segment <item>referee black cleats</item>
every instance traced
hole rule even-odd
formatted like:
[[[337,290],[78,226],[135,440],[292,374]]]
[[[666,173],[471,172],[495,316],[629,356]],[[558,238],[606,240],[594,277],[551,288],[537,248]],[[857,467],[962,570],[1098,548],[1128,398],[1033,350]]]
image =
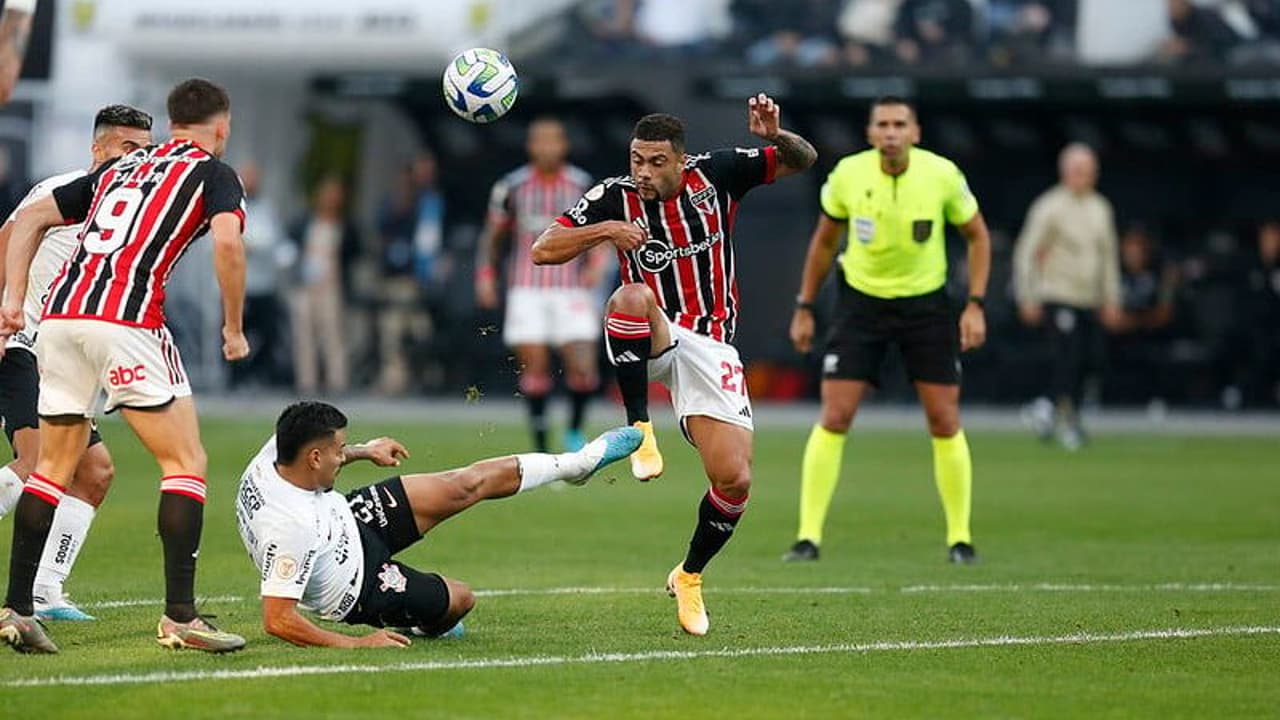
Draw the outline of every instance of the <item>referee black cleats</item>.
[[[819,546],[809,540],[798,540],[782,557],[783,562],[794,562],[815,561],[819,559]]]
[[[978,560],[975,548],[971,544],[964,542],[959,542],[950,546],[948,554],[948,559],[950,563],[960,565],[969,565],[976,564]]]

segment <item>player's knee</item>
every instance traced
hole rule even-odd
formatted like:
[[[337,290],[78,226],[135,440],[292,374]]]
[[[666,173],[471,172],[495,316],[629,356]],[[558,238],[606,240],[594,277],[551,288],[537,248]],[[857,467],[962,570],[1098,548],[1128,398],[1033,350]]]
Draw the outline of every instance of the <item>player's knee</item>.
[[[730,498],[740,498],[748,496],[752,480],[751,470],[749,464],[743,463],[742,465],[730,468],[717,473],[711,479],[713,485],[719,493]]]
[[[115,472],[114,464],[109,456],[86,458],[78,469],[70,494],[83,500],[96,508],[101,505],[114,478]]]
[[[449,592],[449,614],[452,619],[457,620],[469,613],[474,607],[476,600],[474,593],[466,583],[450,579],[445,579]]]
[[[847,432],[852,424],[856,410],[852,404],[838,403],[823,403],[820,421],[821,426],[829,432],[843,434]]]
[[[649,310],[656,301],[652,292],[647,286],[641,283],[629,283],[621,286],[610,296],[609,305],[610,311],[619,312],[640,316],[648,316]]]
[[[578,393],[593,393],[599,388],[599,377],[594,371],[578,370],[569,373],[566,383],[571,391]]]
[[[525,371],[520,374],[518,386],[522,395],[535,397],[548,395],[552,390],[555,383],[552,378],[548,373],[542,372],[535,372]]]
[[[926,411],[926,417],[930,436],[941,438],[948,438],[957,434],[960,430],[959,413],[951,408]]]

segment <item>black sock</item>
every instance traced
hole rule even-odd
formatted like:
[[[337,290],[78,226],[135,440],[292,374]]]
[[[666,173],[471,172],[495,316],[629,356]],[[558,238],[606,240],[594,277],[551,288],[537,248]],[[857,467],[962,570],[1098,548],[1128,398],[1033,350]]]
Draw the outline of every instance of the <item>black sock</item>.
[[[586,409],[589,402],[594,394],[594,391],[570,391],[571,410],[569,426],[571,430],[581,431],[584,423]]]
[[[21,615],[33,615],[33,585],[61,493],[60,489],[33,473],[29,482],[37,481],[39,492],[28,489],[21,494],[14,512],[14,522],[8,590],[4,605]]]
[[[543,453],[548,452],[546,411],[547,395],[543,394],[526,394],[525,397],[528,407],[530,426],[533,435],[534,449],[538,452]]]
[[[158,529],[163,545],[166,588],[166,616],[178,623],[188,622],[195,618],[194,584],[197,556],[202,531],[204,503],[192,496],[203,493],[203,481],[199,482],[199,489],[192,485],[180,492],[164,490],[164,484],[182,481],[170,477],[164,479],[158,513]],[[192,478],[187,481],[193,483],[197,480]]]
[[[648,422],[648,371],[647,364],[651,349],[651,333],[648,318],[615,313],[609,313],[606,323],[606,343],[610,362],[615,366],[618,385],[625,406],[628,425],[640,421]]]
[[[691,539],[687,556],[683,564],[684,571],[692,573],[701,573],[710,560],[720,551],[730,538],[746,506],[747,496],[734,500],[725,497],[712,488],[703,498],[699,506],[698,523]]]

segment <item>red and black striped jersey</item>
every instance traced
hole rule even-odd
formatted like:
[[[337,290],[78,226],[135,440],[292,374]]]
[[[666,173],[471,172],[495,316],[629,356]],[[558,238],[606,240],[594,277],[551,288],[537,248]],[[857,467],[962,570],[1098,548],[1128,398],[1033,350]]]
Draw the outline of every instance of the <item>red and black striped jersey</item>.
[[[741,197],[756,186],[773,182],[776,170],[776,147],[770,147],[724,149],[687,157],[681,189],[669,199],[642,200],[631,177],[613,177],[589,189],[574,207],[556,220],[567,227],[583,226],[609,220],[621,220],[638,224],[647,232],[647,242],[637,250],[618,253],[623,283],[643,282],[653,291],[668,318],[680,326],[723,342],[733,342],[739,308],[735,258],[731,235]]]
[[[526,165],[507,174],[492,187],[489,208],[489,222],[510,229],[511,251],[508,262],[507,281],[513,287],[563,288],[581,286],[582,268],[586,258],[579,258],[561,265],[536,266],[532,261],[531,248],[542,232],[590,187],[590,174],[574,166],[566,166],[556,173],[548,175],[538,172],[532,165]]]
[[[162,327],[165,286],[177,262],[195,240],[206,232],[213,216],[231,212],[244,221],[244,191],[238,177],[230,167],[189,140],[174,139],[164,143],[143,148],[100,167],[97,171],[52,191],[63,218],[70,222],[82,222],[78,247],[51,285],[44,310],[44,318],[90,318],[149,328]]]

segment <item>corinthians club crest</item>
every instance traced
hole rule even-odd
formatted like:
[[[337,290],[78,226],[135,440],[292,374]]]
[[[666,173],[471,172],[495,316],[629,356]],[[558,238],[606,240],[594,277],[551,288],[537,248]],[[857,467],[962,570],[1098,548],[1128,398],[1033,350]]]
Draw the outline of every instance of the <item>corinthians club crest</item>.
[[[377,576],[380,582],[380,590],[383,592],[393,591],[397,593],[402,593],[406,590],[407,579],[398,566],[383,562],[381,571]]]

